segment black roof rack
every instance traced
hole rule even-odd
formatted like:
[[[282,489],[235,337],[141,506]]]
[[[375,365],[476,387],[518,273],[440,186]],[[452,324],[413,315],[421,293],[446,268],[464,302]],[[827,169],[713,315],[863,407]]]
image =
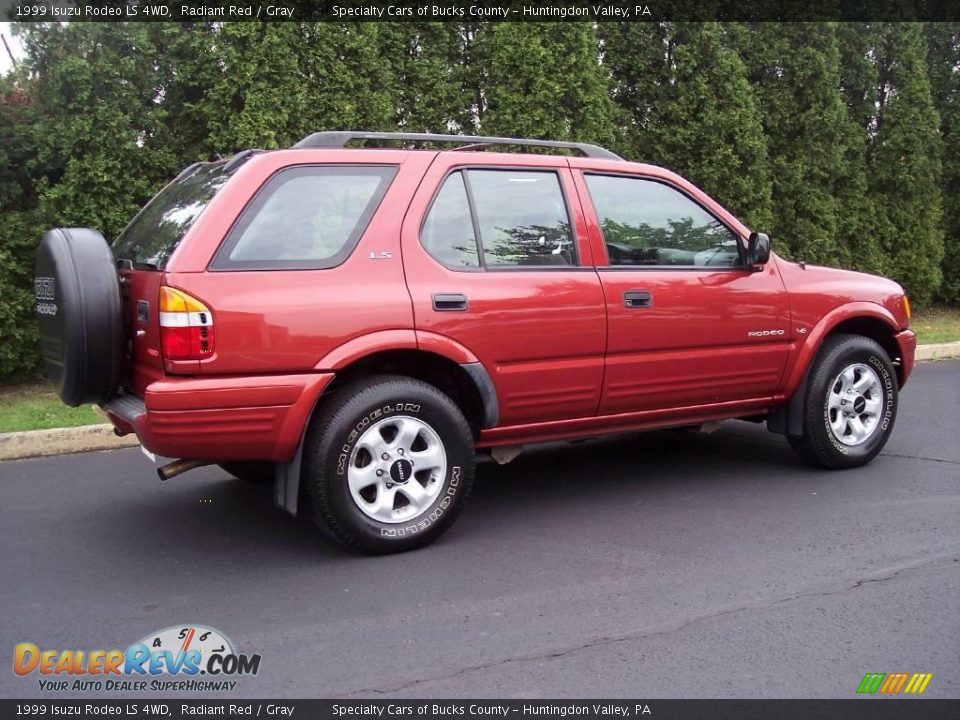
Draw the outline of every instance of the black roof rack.
[[[560,141],[523,139],[517,138],[420,133],[333,131],[314,132],[295,144],[293,148],[343,148],[348,143],[355,140],[379,140],[448,143],[482,147],[490,145],[510,145],[528,147],[544,147],[569,149],[578,151],[586,157],[611,160],[623,160],[623,158],[604,148],[592,144]]]

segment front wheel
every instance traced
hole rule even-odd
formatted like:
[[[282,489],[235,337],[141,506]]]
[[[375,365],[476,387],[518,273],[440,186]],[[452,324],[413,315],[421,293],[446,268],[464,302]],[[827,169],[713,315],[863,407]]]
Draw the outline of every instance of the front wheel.
[[[884,447],[893,429],[898,405],[897,378],[890,358],[878,343],[863,336],[842,334],[827,338],[810,371],[804,406],[803,434],[799,437],[787,436],[797,453],[810,463],[832,469],[857,467],[869,463]]]
[[[327,534],[351,548],[376,555],[409,550],[430,543],[447,530],[462,509],[472,486],[474,470],[473,435],[462,413],[449,397],[427,383],[399,376],[377,376],[341,388],[319,409],[308,434],[303,478],[316,524]]]

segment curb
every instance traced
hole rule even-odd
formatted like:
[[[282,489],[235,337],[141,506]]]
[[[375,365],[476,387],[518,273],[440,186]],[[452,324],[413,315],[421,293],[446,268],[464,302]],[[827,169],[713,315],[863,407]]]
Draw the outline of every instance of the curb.
[[[119,437],[114,434],[112,425],[108,424],[7,433],[0,433],[0,461],[123,448],[136,446],[140,443],[134,434]],[[916,351],[915,360],[919,362],[956,358],[960,357],[960,341],[948,343],[919,345]]]
[[[138,445],[138,438],[133,434],[121,437],[115,435],[111,424],[96,425],[5,433],[0,433],[0,461],[130,447]]]
[[[924,361],[954,358],[960,357],[960,341],[947,343],[918,345],[915,356],[915,361]]]

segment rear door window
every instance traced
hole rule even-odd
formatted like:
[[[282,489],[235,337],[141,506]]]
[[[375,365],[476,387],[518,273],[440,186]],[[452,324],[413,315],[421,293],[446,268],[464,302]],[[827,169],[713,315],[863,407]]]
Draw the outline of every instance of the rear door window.
[[[464,182],[461,172],[455,172],[448,177],[435,199],[425,221],[421,235],[422,243],[427,251],[442,264],[452,269],[479,268],[480,264],[477,241]]]
[[[350,255],[370,221],[396,172],[396,168],[388,166],[301,166],[280,171],[269,180],[246,209],[213,260],[210,268],[220,270],[271,269],[321,269],[339,265]]]
[[[520,266],[568,266],[576,264],[570,221],[558,176],[552,171],[484,170],[471,170],[466,173],[468,191],[472,196],[477,219],[485,266],[489,268]]]
[[[442,264],[451,269],[498,269],[573,266],[577,261],[568,211],[557,172],[545,170],[468,169],[451,173],[435,197],[421,230],[421,241],[427,252]]]

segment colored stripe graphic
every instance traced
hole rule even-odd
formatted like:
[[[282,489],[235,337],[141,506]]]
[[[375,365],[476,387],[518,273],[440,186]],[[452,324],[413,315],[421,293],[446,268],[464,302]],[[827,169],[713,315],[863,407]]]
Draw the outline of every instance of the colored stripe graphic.
[[[879,673],[866,673],[856,691],[857,693],[870,694],[876,693],[887,694],[897,694],[902,692],[906,694],[923,694],[933,677],[933,673],[893,673],[889,674]]]
[[[876,693],[885,677],[885,673],[866,673],[856,691],[858,693]]]
[[[918,694],[922,694],[932,678],[932,673],[914,673],[911,677],[903,693]]]
[[[879,691],[882,694],[892,694],[899,693],[908,678],[907,673],[892,673],[888,675],[886,680],[881,687]]]

